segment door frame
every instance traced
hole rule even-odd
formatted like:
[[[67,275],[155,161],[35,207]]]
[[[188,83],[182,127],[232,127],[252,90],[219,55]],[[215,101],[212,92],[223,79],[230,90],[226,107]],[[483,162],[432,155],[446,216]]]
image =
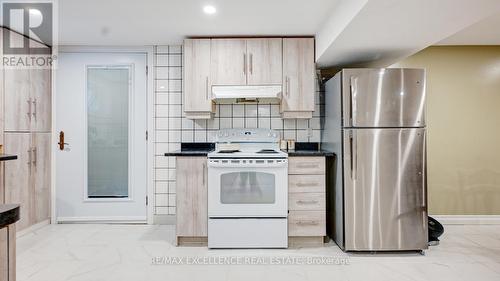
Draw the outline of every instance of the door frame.
[[[154,156],[155,152],[154,143],[154,75],[153,71],[154,63],[154,46],[119,46],[107,47],[101,46],[58,46],[58,53],[140,53],[146,55],[147,77],[146,89],[147,117],[147,143],[146,147],[147,155],[146,191],[147,197],[147,224],[153,224],[154,208]],[[57,224],[56,187],[56,156],[57,150],[55,144],[53,142],[51,151],[51,224]],[[55,130],[56,126],[56,101],[57,93],[56,89],[57,83],[57,62],[52,77],[52,140],[55,141],[59,139],[58,132]]]

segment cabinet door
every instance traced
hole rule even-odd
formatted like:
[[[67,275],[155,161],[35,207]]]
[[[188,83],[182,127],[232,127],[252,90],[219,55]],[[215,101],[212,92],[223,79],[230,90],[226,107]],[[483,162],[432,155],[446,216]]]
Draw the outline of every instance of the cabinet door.
[[[5,107],[5,131],[29,131],[32,117],[31,111],[32,107],[32,101],[30,96],[29,75],[30,70],[24,70],[4,69],[4,83],[5,95],[4,99]]]
[[[212,108],[210,74],[210,39],[188,39],[184,41],[184,103],[185,107],[184,109],[188,116],[188,118],[190,114],[197,115],[205,113],[209,119]]]
[[[50,163],[51,137],[50,133],[33,133],[33,139],[32,164],[33,162],[32,170],[34,189],[34,195],[36,199],[34,202],[34,223],[38,223],[46,220],[50,218],[50,170],[51,166]]]
[[[29,133],[5,133],[5,151],[10,154],[18,155],[18,159],[13,161],[5,161],[5,203],[16,203],[21,205],[20,211],[21,217],[17,224],[19,231],[31,225],[33,221],[33,191],[30,184],[30,178],[32,163],[31,137]]]
[[[176,229],[177,236],[198,237],[207,236],[207,173],[207,157],[177,157],[176,170],[176,192],[177,190],[176,199],[177,216]]]
[[[247,39],[248,73],[247,77],[248,85],[259,85],[282,84],[282,38],[265,38],[263,39]]]
[[[42,132],[46,132],[50,131],[51,125],[51,70],[47,69],[36,69],[34,70],[30,70],[30,89],[32,101],[32,123],[31,127],[33,131]]]
[[[281,106],[281,110],[284,118],[292,118],[311,117],[314,110],[315,82],[315,73],[314,42],[314,38],[283,38],[283,85],[284,93]],[[288,112],[295,112],[299,113],[298,115],[286,114]],[[304,116],[299,114],[304,112]]]
[[[211,77],[212,85],[246,85],[246,79],[248,59],[246,53],[246,39],[211,39]]]

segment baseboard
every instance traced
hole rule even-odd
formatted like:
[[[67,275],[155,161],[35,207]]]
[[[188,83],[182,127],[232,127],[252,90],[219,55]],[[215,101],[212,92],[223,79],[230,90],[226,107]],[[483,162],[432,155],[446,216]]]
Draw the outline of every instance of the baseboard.
[[[125,224],[143,224],[147,223],[147,216],[124,216],[122,217],[58,217],[56,220],[57,223],[94,223]]]
[[[18,231],[17,230],[16,237],[18,238],[35,231],[41,228],[50,224],[50,219],[46,219],[48,220],[45,220],[36,224],[30,226],[22,230]]]
[[[447,225],[500,225],[500,215],[430,215],[437,220],[442,224]]]

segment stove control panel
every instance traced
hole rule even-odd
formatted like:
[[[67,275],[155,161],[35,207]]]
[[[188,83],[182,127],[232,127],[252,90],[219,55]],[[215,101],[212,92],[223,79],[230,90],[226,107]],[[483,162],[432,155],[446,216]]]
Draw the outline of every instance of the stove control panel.
[[[265,143],[275,143],[279,142],[280,135],[277,131],[268,129],[223,129],[217,132],[216,142],[223,143],[232,142],[230,143],[239,142]]]

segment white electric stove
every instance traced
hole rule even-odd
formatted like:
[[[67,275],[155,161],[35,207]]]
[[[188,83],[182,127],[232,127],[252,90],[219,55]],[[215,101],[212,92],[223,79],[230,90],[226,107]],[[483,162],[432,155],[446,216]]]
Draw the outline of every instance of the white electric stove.
[[[263,129],[226,129],[218,132],[216,142],[216,150],[208,154],[208,248],[286,248],[288,244],[287,222],[288,208],[288,163],[287,154],[279,150],[279,134],[273,130]]]

